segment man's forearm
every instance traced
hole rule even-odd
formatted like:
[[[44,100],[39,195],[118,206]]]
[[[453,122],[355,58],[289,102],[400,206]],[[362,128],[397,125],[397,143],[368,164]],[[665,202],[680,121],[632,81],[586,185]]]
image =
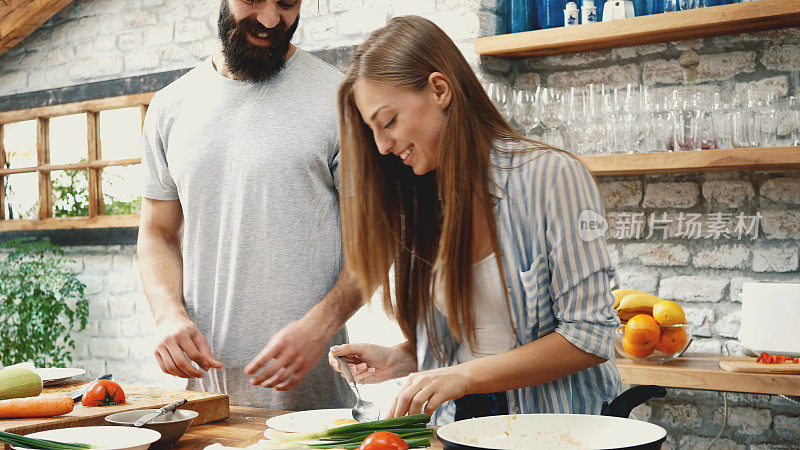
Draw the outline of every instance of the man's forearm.
[[[182,291],[182,258],[180,244],[176,239],[168,239],[156,233],[141,232],[138,241],[137,250],[143,290],[148,301],[156,324],[160,323],[166,318],[187,314],[183,304]]]
[[[356,279],[349,274],[343,266],[336,282],[329,292],[303,317],[312,321],[328,336],[333,336],[345,323],[364,303],[362,295]]]

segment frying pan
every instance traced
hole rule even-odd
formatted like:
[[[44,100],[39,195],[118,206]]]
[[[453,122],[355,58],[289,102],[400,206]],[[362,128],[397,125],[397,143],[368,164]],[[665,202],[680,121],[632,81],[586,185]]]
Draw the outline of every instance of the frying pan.
[[[437,435],[445,450],[537,449],[659,449],[666,438],[666,430],[658,425],[627,418],[633,408],[654,397],[666,396],[666,388],[653,385],[641,385],[627,390],[604,407],[601,415],[563,414],[520,414],[482,417],[459,421],[443,426],[437,430]]]

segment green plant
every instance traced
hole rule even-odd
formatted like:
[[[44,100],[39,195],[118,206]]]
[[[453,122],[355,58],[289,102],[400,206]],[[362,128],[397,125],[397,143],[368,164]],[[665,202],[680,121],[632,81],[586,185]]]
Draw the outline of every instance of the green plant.
[[[85,170],[66,170],[55,172],[53,176],[54,217],[64,217],[87,216],[89,207],[87,174]],[[135,198],[128,201],[121,200],[105,191],[103,195],[105,215],[139,214],[141,207],[141,197]],[[126,178],[113,172],[104,171],[103,176],[107,183],[111,186],[124,183]]]
[[[4,243],[1,247],[11,249],[6,260],[0,262],[0,341],[0,357],[4,366],[30,360],[39,367],[60,366],[72,361],[71,352],[75,347],[75,342],[68,333],[73,329],[84,330],[88,315],[88,302],[84,294],[85,286],[77,277],[62,249],[46,239],[21,238]]]

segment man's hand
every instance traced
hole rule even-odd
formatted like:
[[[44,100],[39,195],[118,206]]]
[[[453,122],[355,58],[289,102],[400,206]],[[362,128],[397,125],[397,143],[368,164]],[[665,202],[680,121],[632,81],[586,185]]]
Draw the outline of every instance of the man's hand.
[[[187,316],[177,315],[163,321],[157,326],[160,339],[154,353],[163,372],[182,378],[200,378],[203,373],[192,365],[191,361],[195,362],[203,371],[207,371],[211,368],[223,368],[222,364],[213,356],[205,338],[197,327]]]
[[[254,385],[259,385],[266,388],[274,388],[279,391],[290,390],[300,382],[311,368],[318,362],[327,349],[327,345],[330,337],[320,330],[324,328],[317,325],[306,317],[289,324],[273,336],[258,356],[253,359],[246,367],[244,372],[249,375],[256,375],[249,381]]]

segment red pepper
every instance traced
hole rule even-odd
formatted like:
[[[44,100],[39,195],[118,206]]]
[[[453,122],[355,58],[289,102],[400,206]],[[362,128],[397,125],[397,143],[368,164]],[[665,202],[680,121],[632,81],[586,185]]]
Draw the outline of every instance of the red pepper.
[[[756,361],[757,363],[774,364],[795,363],[799,363],[800,359],[791,357],[787,357],[779,355],[771,355],[766,352],[762,352],[759,356]]]

